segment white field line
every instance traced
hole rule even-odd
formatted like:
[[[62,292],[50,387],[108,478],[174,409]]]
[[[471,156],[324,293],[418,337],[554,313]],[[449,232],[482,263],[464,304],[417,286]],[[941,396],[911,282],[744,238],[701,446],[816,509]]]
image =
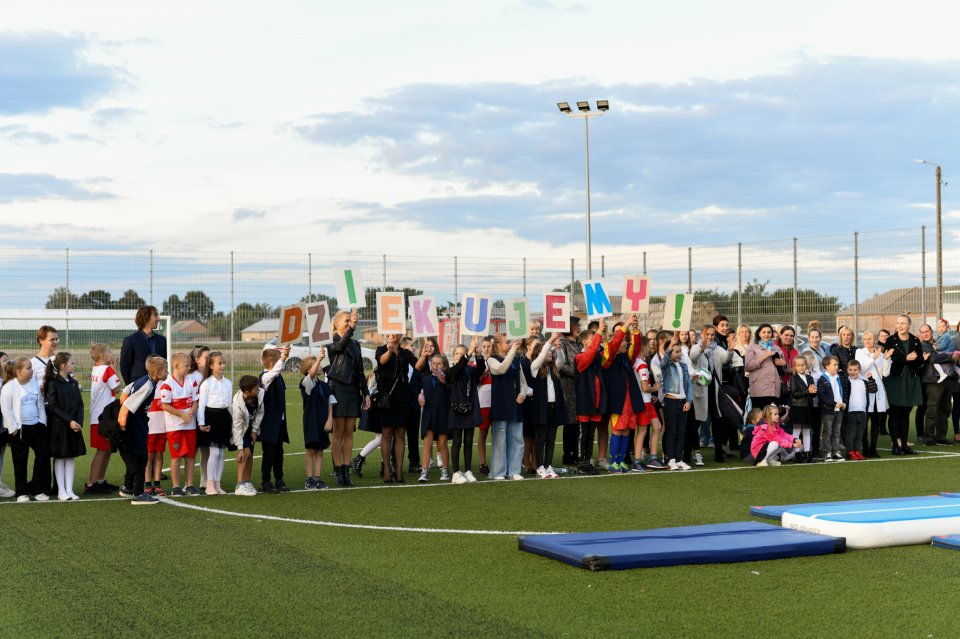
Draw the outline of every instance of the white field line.
[[[555,532],[514,531],[458,529],[414,527],[386,526],[359,524],[353,524],[331,521],[300,519],[250,513],[243,513],[219,509],[209,508],[163,497],[159,499],[162,503],[181,508],[222,515],[253,519],[260,521],[272,521],[330,527],[382,531],[440,534],[497,535],[539,535],[562,534]]]

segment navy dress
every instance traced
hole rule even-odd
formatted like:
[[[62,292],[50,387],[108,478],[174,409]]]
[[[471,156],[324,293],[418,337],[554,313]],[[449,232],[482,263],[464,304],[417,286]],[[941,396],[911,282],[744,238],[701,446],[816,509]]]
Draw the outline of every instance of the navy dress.
[[[486,371],[486,367],[484,358],[479,358],[476,366],[469,366],[469,357],[465,356],[456,364],[450,368],[447,374],[447,378],[450,391],[450,413],[448,419],[448,426],[450,430],[462,430],[471,429],[482,423],[482,416],[477,395],[477,382]],[[454,403],[472,403],[472,411],[467,414],[455,414],[453,408]]]
[[[60,459],[73,458],[85,455],[86,449],[82,431],[75,431],[70,428],[70,421],[83,424],[84,404],[78,382],[72,376],[65,379],[58,375],[50,381],[45,390],[45,408],[47,413],[50,442],[50,453],[53,458]]]
[[[431,373],[422,378],[425,402],[421,418],[421,437],[425,436],[428,431],[432,431],[435,437],[442,435],[448,435],[449,431],[450,397],[450,388]]]
[[[331,387],[325,382],[317,379],[309,393],[305,387],[309,385],[309,378],[305,376],[299,386],[303,404],[303,434],[306,449],[315,450],[324,450],[330,447],[329,433],[325,432],[325,425],[327,421],[329,410],[329,401],[333,393]]]

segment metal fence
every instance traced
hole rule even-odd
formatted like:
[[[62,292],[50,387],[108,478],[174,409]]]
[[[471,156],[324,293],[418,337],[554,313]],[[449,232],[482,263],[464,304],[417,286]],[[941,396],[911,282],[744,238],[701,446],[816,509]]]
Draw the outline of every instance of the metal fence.
[[[366,288],[412,289],[436,295],[443,310],[456,317],[456,303],[465,292],[485,293],[499,300],[528,295],[533,313],[542,310],[541,294],[553,290],[574,290],[574,305],[582,307],[578,281],[585,275],[585,259],[574,257],[520,257],[379,255],[90,250],[0,247],[0,350],[22,355],[33,351],[32,338],[3,329],[4,310],[58,308],[69,314],[71,308],[131,309],[147,301],[175,319],[200,319],[206,333],[181,333],[175,328],[169,337],[177,350],[205,342],[231,352],[239,369],[256,368],[255,355],[264,342],[242,342],[241,332],[262,317],[272,317],[276,308],[308,298],[335,295],[331,270],[338,266],[357,269]],[[762,322],[804,324],[813,318],[822,322],[827,332],[835,331],[837,315],[849,308],[858,326],[863,301],[894,288],[920,287],[922,309],[897,309],[936,313],[936,303],[927,287],[935,283],[933,240],[923,227],[858,233],[799,236],[772,228],[769,242],[736,243],[736,228],[723,229],[731,240],[714,246],[656,247],[621,255],[594,255],[593,274],[607,281],[610,294],[618,295],[624,274],[649,274],[654,298],[673,292],[697,292],[710,312],[721,312],[740,323]],[[960,283],[960,240],[950,231],[944,237],[944,282]],[[63,343],[62,348],[82,349],[90,345]],[[366,308],[361,317],[373,320],[373,308]]]

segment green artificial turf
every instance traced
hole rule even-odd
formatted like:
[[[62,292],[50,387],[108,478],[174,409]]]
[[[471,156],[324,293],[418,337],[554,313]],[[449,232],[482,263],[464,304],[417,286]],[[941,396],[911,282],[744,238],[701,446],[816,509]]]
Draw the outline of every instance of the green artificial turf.
[[[168,505],[137,508],[120,499],[86,503],[0,504],[0,580],[5,602],[0,608],[0,637],[93,637],[172,636],[211,637],[568,637],[666,635],[673,636],[956,637],[960,624],[948,603],[960,584],[960,553],[923,546],[854,551],[839,555],[746,563],[590,572],[518,550],[515,535],[476,535],[349,529],[200,512]],[[498,482],[456,486],[438,482],[435,470],[429,486],[392,487],[237,497],[196,497],[178,502],[233,512],[368,525],[514,531],[603,531],[749,520],[749,505],[925,494],[959,488],[960,450],[938,446],[930,454],[882,461],[758,469],[726,464],[732,470]],[[303,487],[302,456],[286,458],[290,486]],[[373,453],[360,486],[383,486],[375,477],[380,455]],[[90,458],[78,459],[78,489]],[[12,463],[6,458],[4,480],[12,484]],[[109,477],[115,481],[123,468],[116,459]],[[224,478],[234,479],[235,465],[228,462]]]

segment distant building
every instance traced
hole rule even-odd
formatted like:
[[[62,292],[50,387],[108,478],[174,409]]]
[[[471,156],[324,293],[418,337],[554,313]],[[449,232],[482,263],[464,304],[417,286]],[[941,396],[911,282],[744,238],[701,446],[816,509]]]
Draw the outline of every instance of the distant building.
[[[265,342],[277,336],[279,327],[279,317],[264,318],[241,330],[241,341],[246,342]]]
[[[929,286],[924,290],[920,287],[898,288],[889,290],[861,302],[855,318],[855,307],[852,305],[840,310],[836,316],[837,326],[845,325],[853,329],[856,320],[856,328],[859,332],[868,331],[875,333],[882,328],[894,331],[897,315],[906,312],[911,316],[913,323],[913,333],[923,323],[934,324],[937,319],[936,286]],[[951,318],[951,306],[957,308],[955,304],[948,303],[960,293],[960,285],[944,286],[944,314],[953,327],[960,319],[960,315],[955,309]],[[926,309],[926,317],[922,316],[924,305]]]
[[[171,331],[173,339],[178,341],[207,338],[209,333],[207,327],[202,323],[196,320],[182,320],[173,324]]]

